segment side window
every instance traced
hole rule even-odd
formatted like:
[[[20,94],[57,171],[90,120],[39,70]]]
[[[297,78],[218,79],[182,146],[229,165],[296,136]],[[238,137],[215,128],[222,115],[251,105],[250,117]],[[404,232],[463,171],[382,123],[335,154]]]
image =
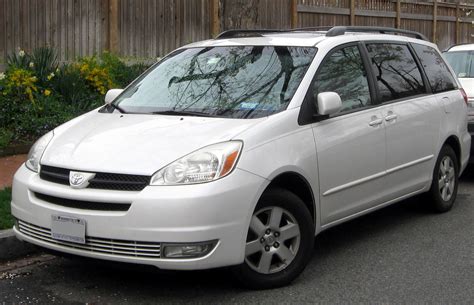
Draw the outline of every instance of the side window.
[[[313,94],[315,102],[319,93],[326,92],[335,92],[340,95],[342,102],[342,108],[340,112],[343,112],[367,106],[371,103],[370,94],[366,72],[363,64],[361,55],[357,46],[351,46],[336,51],[327,57],[318,71],[313,87]]]
[[[426,93],[426,89],[419,69],[410,51],[406,45],[379,43],[376,43],[367,45],[377,83],[381,98],[381,102],[386,102],[392,100],[413,96],[419,94]]]
[[[435,49],[428,46],[421,45],[417,44],[412,44],[413,47],[423,66],[431,87],[433,92],[435,93],[452,90],[457,87],[453,77],[446,64],[442,58]]]

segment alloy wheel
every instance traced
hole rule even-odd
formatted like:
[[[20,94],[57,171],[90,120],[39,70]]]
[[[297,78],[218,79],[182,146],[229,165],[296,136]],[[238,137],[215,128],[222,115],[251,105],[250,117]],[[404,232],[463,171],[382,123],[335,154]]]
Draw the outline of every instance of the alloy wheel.
[[[278,272],[286,268],[294,259],[298,252],[300,244],[300,227],[294,216],[289,212],[281,207],[271,206],[257,211],[252,217],[249,232],[247,238],[245,253],[245,260],[248,266],[259,273],[264,274],[269,274]]]
[[[449,156],[445,156],[442,160],[439,167],[438,178],[438,185],[440,194],[443,201],[449,201],[453,195],[455,187],[455,170],[453,160]]]

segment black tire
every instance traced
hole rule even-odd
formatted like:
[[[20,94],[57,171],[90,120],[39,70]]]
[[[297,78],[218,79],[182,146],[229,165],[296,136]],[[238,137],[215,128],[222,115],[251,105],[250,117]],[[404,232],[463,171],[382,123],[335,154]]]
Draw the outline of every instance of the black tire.
[[[450,145],[444,145],[441,150],[435,165],[431,187],[427,194],[429,208],[435,212],[439,213],[443,213],[449,211],[453,206],[456,199],[458,187],[459,165],[456,154]],[[440,171],[440,167],[442,167],[442,162],[447,158],[452,161],[452,166],[454,171],[454,175],[453,179],[454,185],[451,192],[447,192],[451,194],[451,196],[443,198],[442,190],[440,187],[440,182],[443,176]]]
[[[272,237],[276,236],[281,239],[282,246],[277,242],[277,248],[272,247],[270,251],[264,249],[269,253],[265,254],[263,249],[255,253],[255,255],[266,255],[270,254],[272,257],[271,262],[280,260],[280,256],[272,251],[286,250],[290,248],[293,255],[290,262],[286,265],[286,260],[272,264],[279,266],[275,269],[283,268],[284,269],[267,274],[260,273],[253,269],[257,266],[250,262],[250,256],[246,258],[243,264],[233,267],[232,271],[241,284],[250,289],[266,289],[280,287],[291,283],[304,269],[311,257],[313,249],[314,239],[314,226],[310,212],[301,199],[293,193],[283,189],[274,188],[265,192],[260,199],[254,212],[254,217],[256,214],[263,215],[268,208],[268,220],[266,224],[262,222],[266,227],[266,232],[270,231],[270,218],[274,210],[279,210],[283,211],[281,232],[281,237],[278,228],[267,234],[265,243],[262,240],[262,236],[258,236],[249,228],[247,240],[249,243],[251,235],[262,243],[262,247],[270,247],[265,244]],[[299,227],[299,237],[297,249],[293,248],[294,244],[287,246],[287,242],[294,242],[298,237],[293,237],[293,239],[284,240],[283,233],[284,226],[293,225],[296,223],[288,222],[285,224],[284,218],[292,216]]]

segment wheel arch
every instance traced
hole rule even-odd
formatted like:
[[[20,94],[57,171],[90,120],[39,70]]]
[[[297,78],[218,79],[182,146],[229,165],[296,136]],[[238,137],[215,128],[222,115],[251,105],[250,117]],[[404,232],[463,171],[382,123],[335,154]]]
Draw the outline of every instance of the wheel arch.
[[[450,135],[443,143],[442,147],[445,145],[449,145],[454,151],[456,155],[458,168],[459,167],[461,167],[462,158],[461,145],[459,140],[457,136],[455,135]]]
[[[281,188],[287,190],[291,192],[300,198],[308,209],[311,215],[313,223],[316,227],[317,222],[316,219],[317,214],[316,203],[311,185],[305,177],[300,174],[296,172],[291,171],[287,171],[279,174],[272,179],[265,189],[263,193],[274,187]]]

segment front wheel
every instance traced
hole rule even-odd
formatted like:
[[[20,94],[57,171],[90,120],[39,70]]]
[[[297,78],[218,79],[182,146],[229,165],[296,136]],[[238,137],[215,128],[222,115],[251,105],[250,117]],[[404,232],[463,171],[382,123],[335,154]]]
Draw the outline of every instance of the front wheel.
[[[436,212],[440,213],[449,211],[454,204],[457,195],[459,170],[458,161],[455,153],[450,146],[444,145],[441,150],[433,173],[433,178],[429,194],[431,208]]]
[[[241,283],[250,288],[257,289],[262,289],[278,287],[288,284],[302,272],[311,256],[314,242],[314,225],[310,213],[302,200],[291,192],[281,189],[271,189],[262,196],[252,216],[246,242],[244,263],[234,268],[234,273]]]

